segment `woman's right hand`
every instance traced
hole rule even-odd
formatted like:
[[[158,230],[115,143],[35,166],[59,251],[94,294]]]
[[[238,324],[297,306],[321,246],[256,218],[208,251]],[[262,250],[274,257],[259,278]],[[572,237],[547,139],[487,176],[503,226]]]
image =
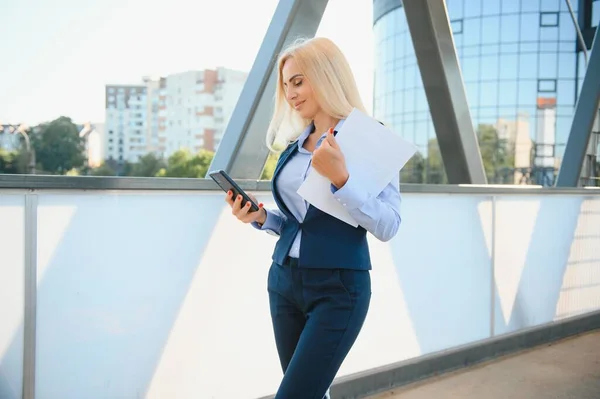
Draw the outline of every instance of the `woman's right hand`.
[[[266,210],[263,208],[262,203],[258,204],[255,197],[251,194],[248,193],[248,195],[252,200],[253,202],[257,203],[259,207],[259,211],[250,211],[251,202],[246,202],[245,206],[241,206],[242,200],[242,196],[238,195],[234,200],[233,193],[230,189],[226,194],[225,200],[230,206],[232,210],[232,214],[244,223],[249,223],[256,222],[261,225],[265,224],[266,218]]]

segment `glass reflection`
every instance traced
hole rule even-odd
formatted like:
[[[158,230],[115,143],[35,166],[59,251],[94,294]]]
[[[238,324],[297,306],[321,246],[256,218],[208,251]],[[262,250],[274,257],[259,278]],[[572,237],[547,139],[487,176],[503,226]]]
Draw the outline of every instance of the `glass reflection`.
[[[454,40],[472,119],[480,142],[495,150],[481,152],[494,157],[494,162],[484,161],[489,183],[536,183],[534,169],[544,163],[536,159],[536,148],[541,148],[540,140],[552,141],[554,165],[541,174],[554,176],[561,161],[576,100],[576,82],[581,82],[586,69],[581,57],[575,54],[575,32],[567,9],[557,0],[524,1],[516,0],[446,0],[448,16],[455,30]],[[376,63],[374,101],[375,117],[388,121],[393,129],[415,143],[422,151],[422,159],[417,159],[403,171],[403,181],[408,182],[445,182],[445,175],[429,110],[403,8],[400,7],[388,13],[375,23],[374,29],[378,52]],[[579,57],[579,71],[575,64]],[[572,2],[576,12],[577,2]],[[546,132],[541,126],[549,126]]]

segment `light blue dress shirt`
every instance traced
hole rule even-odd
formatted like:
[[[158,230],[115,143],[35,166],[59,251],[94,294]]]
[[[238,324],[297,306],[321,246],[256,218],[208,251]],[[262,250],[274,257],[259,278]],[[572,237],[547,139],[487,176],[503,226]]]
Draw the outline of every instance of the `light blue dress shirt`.
[[[399,189],[399,179],[395,179],[377,196],[369,196],[361,187],[361,181],[359,176],[350,175],[348,180],[342,188],[336,189],[332,185],[332,191],[336,199],[342,203],[350,215],[355,219],[357,223],[382,241],[389,241],[396,233],[401,223],[400,212],[401,199]],[[297,141],[298,151],[292,155],[278,174],[276,183],[281,197],[293,215],[299,222],[303,221],[308,209],[309,205],[297,192],[299,188],[306,178],[311,168],[312,153],[303,148],[303,144],[313,130],[313,124],[310,124],[300,136]],[[254,227],[268,232],[275,235],[279,235],[286,220],[285,214],[278,209],[268,209],[266,213],[265,223],[261,226],[253,222]],[[301,234],[301,229],[297,235],[289,252],[289,256],[295,258],[299,257]],[[328,133],[323,132],[316,145],[317,149]],[[339,131],[345,120],[341,120],[333,130]]]

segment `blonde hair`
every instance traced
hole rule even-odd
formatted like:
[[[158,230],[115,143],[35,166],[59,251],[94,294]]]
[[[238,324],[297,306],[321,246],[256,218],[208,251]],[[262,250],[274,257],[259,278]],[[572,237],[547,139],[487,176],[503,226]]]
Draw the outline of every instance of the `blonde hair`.
[[[310,39],[300,39],[283,51],[279,57],[277,64],[277,82],[273,115],[267,132],[266,143],[271,151],[279,152],[298,137],[301,133],[311,122],[302,118],[290,105],[287,101],[283,81],[282,70],[285,63],[288,59],[293,58],[301,72],[311,85],[317,102],[322,110],[328,115],[337,119],[345,119],[355,107],[366,113],[351,69],[344,55],[338,47],[330,39],[317,37]]]

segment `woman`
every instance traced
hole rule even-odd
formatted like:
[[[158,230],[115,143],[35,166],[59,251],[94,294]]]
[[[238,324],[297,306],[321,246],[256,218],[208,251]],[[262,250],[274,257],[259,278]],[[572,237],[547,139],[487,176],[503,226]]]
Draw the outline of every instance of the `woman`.
[[[227,193],[226,200],[239,220],[279,236],[268,278],[268,289],[275,340],[284,375],[275,399],[320,399],[324,397],[337,372],[356,339],[366,317],[371,297],[370,259],[366,233],[369,232],[382,241],[390,240],[396,233],[400,224],[399,208],[400,204],[399,181],[393,181],[380,193],[368,193],[361,189],[361,177],[349,174],[344,156],[334,137],[353,108],[365,111],[352,73],[344,56],[334,43],[324,37],[297,42],[281,54],[278,63],[278,78],[274,113],[267,136],[267,143],[271,149],[279,143],[289,144],[280,155],[272,181],[272,192],[278,209],[265,210],[261,203],[259,211],[249,213],[249,203],[242,207],[240,198],[232,198],[232,192]],[[323,212],[304,201],[296,192],[312,169],[328,178],[332,192],[359,224],[356,228]]]

